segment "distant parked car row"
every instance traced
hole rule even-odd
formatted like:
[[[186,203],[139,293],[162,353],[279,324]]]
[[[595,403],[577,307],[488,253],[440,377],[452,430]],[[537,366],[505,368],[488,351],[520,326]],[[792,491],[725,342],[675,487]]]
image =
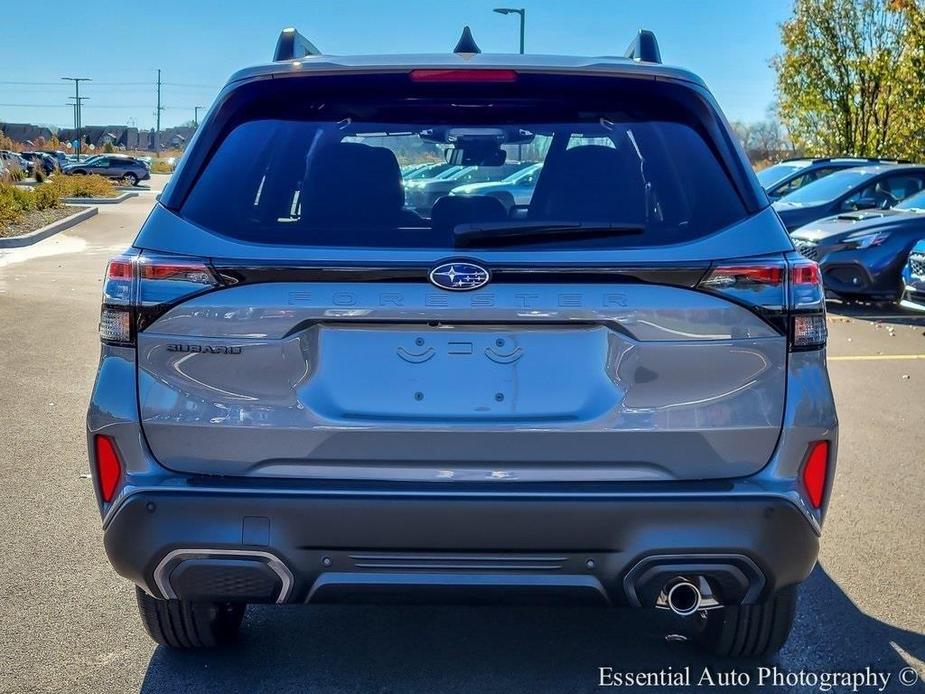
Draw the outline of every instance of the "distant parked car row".
[[[3,163],[5,171],[9,171],[20,170],[25,172],[26,176],[31,176],[34,172],[34,166],[31,161],[22,157],[19,153],[6,150],[0,150],[0,159]]]
[[[774,201],[773,205],[790,233],[796,248],[805,256],[819,263],[826,291],[846,299],[898,300],[903,307],[925,309],[925,276],[921,259],[925,254],[925,166],[877,159],[823,158],[784,161],[758,173],[759,180]]]
[[[59,168],[58,160],[49,154],[42,152],[30,151],[32,152],[21,152],[20,156],[30,162],[33,166],[33,175],[37,170],[41,170],[45,175],[50,175],[56,172]]]
[[[76,157],[59,151],[43,151],[15,152],[7,150],[0,150],[0,172],[20,170],[28,177],[39,171],[48,176],[59,171],[65,175],[83,175],[94,174],[136,185],[141,181],[150,179],[150,158],[139,158],[118,154],[100,154],[84,158],[78,161]]]
[[[514,161],[495,166],[457,165],[442,163],[406,166],[402,171],[406,205],[417,212],[428,217],[436,201],[445,196],[459,197],[486,196],[499,200],[508,213],[515,207],[525,207],[529,204],[542,164],[527,161],[521,162]]]

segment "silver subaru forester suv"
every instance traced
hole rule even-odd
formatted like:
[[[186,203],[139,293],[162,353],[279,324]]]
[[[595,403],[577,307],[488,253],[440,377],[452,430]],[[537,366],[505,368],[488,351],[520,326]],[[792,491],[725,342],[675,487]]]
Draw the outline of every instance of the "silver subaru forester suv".
[[[838,425],[827,371],[825,307],[818,268],[797,254],[704,83],[689,71],[662,66],[654,36],[642,31],[623,58],[485,55],[465,33],[456,51],[447,55],[328,57],[291,29],[281,35],[273,63],[239,71],[225,86],[131,248],[109,262],[104,281],[101,360],[88,414],[88,445],[109,557],[117,572],[135,584],[142,621],[155,641],[175,648],[224,644],[237,633],[247,604],[354,601],[571,602],[672,610],[706,648],[724,655],[764,656],[781,648],[793,621],[798,585],[813,569],[835,466]],[[424,209],[407,205],[401,165],[429,163],[442,172],[478,166],[481,180],[499,180],[522,168],[543,164],[529,200],[517,202],[487,194],[442,195]]]

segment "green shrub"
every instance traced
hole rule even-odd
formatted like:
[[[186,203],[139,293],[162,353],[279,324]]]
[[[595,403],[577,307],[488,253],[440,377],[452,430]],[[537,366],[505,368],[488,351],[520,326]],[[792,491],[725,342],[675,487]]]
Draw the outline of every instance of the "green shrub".
[[[18,187],[10,180],[0,181],[0,225],[10,224],[29,212],[60,207],[62,198],[75,197],[114,197],[118,192],[108,179],[97,175],[81,176],[72,176],[58,175],[31,188]]]
[[[60,203],[61,196],[56,188],[48,183],[36,186],[33,190],[35,208],[40,210],[58,207]]]
[[[57,175],[44,185],[51,186],[58,194],[58,198],[77,197],[115,197],[117,193],[116,188],[110,180],[98,175]]]
[[[155,173],[164,174],[173,172],[174,168],[166,159],[155,159],[151,164],[150,172]]]
[[[0,223],[7,224],[14,221],[27,212],[37,209],[33,190],[21,188],[10,183],[0,183]]]

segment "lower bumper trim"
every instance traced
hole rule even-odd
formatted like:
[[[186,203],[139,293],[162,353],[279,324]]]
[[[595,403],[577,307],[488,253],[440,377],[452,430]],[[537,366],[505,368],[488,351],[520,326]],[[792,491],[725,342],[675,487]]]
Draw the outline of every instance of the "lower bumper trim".
[[[755,598],[752,585],[765,594],[807,578],[818,555],[818,536],[804,514],[787,498],[742,496],[586,498],[531,498],[323,497],[298,494],[228,493],[197,491],[140,491],[125,499],[110,520],[104,535],[105,549],[116,571],[155,596],[176,597],[168,577],[180,562],[198,559],[243,559],[265,562],[281,580],[276,603],[358,600],[363,601],[544,602],[558,598],[600,604],[649,604],[625,587],[624,577],[643,559],[659,554],[685,561],[701,555],[731,556],[730,569],[711,567],[717,575],[746,577],[742,600]],[[267,532],[251,532],[257,524]]]

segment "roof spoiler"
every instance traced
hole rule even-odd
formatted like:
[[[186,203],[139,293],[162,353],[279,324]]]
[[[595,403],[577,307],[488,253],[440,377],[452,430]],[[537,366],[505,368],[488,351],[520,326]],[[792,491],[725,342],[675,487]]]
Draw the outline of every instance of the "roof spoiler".
[[[654,33],[645,29],[639,31],[637,35],[627,48],[624,57],[630,59],[641,62],[658,63],[662,62],[658,43]]]
[[[273,60],[276,62],[294,60],[309,56],[317,56],[322,54],[314,44],[292,27],[282,29],[276,46]]]

